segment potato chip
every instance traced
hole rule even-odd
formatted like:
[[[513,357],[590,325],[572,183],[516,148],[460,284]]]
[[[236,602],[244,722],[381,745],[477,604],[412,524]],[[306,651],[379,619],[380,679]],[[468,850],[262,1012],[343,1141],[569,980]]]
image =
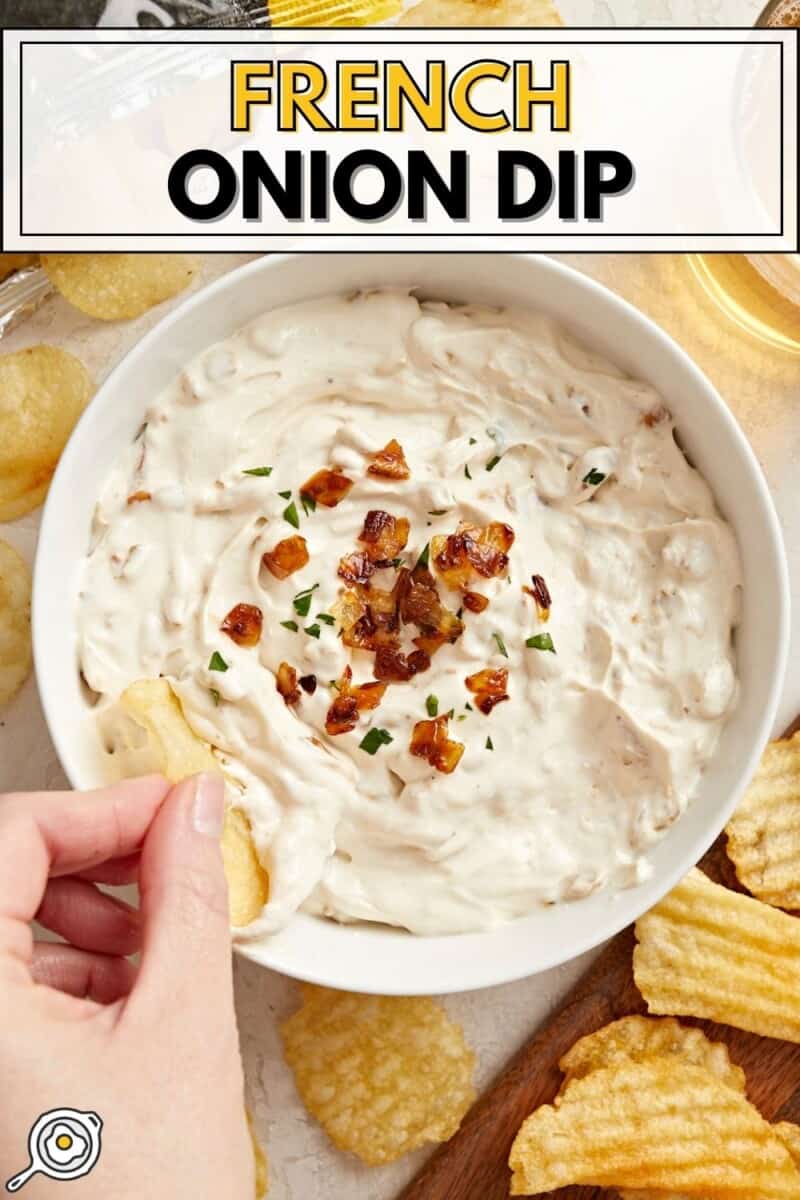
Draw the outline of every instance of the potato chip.
[[[89,254],[49,253],[41,256],[42,265],[54,286],[72,305],[90,316],[104,320],[117,320],[136,317],[180,292],[189,284],[197,269],[197,262],[192,256],[181,254],[145,254],[123,253]]]
[[[259,916],[268,899],[269,882],[267,873],[260,861],[253,840],[249,820],[241,809],[229,805],[226,810],[221,840],[222,857],[229,891],[229,906],[232,927],[242,927],[248,925]]]
[[[554,1105],[543,1105],[525,1121],[511,1149],[512,1195],[536,1194],[572,1184],[592,1184],[599,1187],[644,1188],[745,1200],[775,1200],[800,1196],[800,1175],[780,1138],[747,1099],[702,1067],[680,1064],[669,1058],[654,1058],[647,1061],[620,1063],[573,1081]]]
[[[651,1013],[702,1017],[770,1037],[800,1042],[800,921],[754,899],[719,886],[695,869],[666,897],[635,924],[638,943],[634,952],[634,977]]]
[[[775,1132],[780,1138],[788,1150],[796,1166],[800,1169],[800,1126],[790,1122],[778,1122],[773,1127]]]
[[[119,699],[124,709],[138,724],[146,728],[162,755],[164,775],[172,782],[203,772],[218,772],[222,768],[210,747],[195,734],[186,720],[180,703],[166,679],[140,680],[130,685]],[[258,858],[247,817],[242,810],[229,804],[226,810],[221,842],[226,876],[228,883],[231,924],[236,927],[247,925],[259,916],[268,899],[268,877]]]
[[[573,1079],[581,1079],[593,1071],[629,1061],[640,1062],[656,1057],[669,1058],[676,1062],[703,1067],[729,1086],[744,1094],[747,1087],[743,1070],[731,1062],[727,1048],[722,1042],[712,1042],[700,1029],[683,1026],[673,1018],[650,1018],[642,1016],[629,1016],[616,1021],[581,1039],[561,1058],[559,1066],[565,1076],[562,1092]]]
[[[661,1190],[641,1189],[619,1189],[620,1200],[714,1200],[709,1194],[666,1192]],[[772,1126],[775,1133],[781,1140],[791,1156],[796,1168],[800,1168],[800,1127],[788,1122],[780,1122]],[[715,1192],[713,1196],[718,1196],[719,1192]]]
[[[359,26],[376,24],[394,17],[402,10],[402,0],[270,0],[270,20],[273,25],[284,26]]]
[[[701,1195],[697,1193],[691,1194],[684,1192],[666,1192],[662,1190],[640,1189],[619,1189],[620,1200],[713,1200],[709,1194]],[[772,1126],[775,1133],[781,1140],[791,1156],[796,1168],[800,1168],[800,1126],[787,1122],[780,1122]]]
[[[421,2],[407,11],[397,23],[401,26],[424,27],[463,27],[562,26],[563,22],[550,0],[421,0]]]
[[[352,1152],[369,1165],[383,1165],[426,1143],[447,1141],[455,1132],[475,1096],[473,1084],[474,1055],[465,1042],[461,1028],[453,1023],[439,1004],[426,997],[403,998],[361,995],[303,985],[303,1006],[281,1025],[285,1054],[305,1106],[339,1149]]]
[[[800,909],[800,731],[791,739],[772,742],[767,746],[756,773],[739,807],[727,827],[727,853],[734,864],[739,881],[757,898],[779,908]]]
[[[632,1189],[622,1188],[618,1190],[619,1200],[712,1200],[708,1193],[703,1194],[697,1193],[690,1194],[686,1192],[665,1191],[661,1189]]]
[[[723,1043],[713,1042],[698,1028],[683,1026],[672,1018],[651,1018],[639,1016],[629,1016],[612,1023],[581,1039],[561,1058],[559,1065],[566,1077],[560,1095],[573,1079],[582,1078],[595,1070],[607,1068],[626,1061],[647,1061],[656,1057],[703,1067],[742,1095],[746,1090],[746,1079],[742,1069],[731,1063],[727,1048]],[[648,1189],[621,1189],[620,1200],[691,1200],[687,1193],[657,1191]],[[694,1200],[708,1200],[696,1195]]]
[[[62,451],[89,398],[91,386],[88,374],[78,359],[64,350],[48,346],[38,345],[0,357],[0,517],[0,521],[10,521],[41,505]]]
[[[27,564],[7,542],[0,540],[0,706],[4,705],[17,693],[29,674],[31,662],[31,641],[30,618],[31,576]]]
[[[16,271],[28,266],[34,265],[38,260],[38,254],[26,253],[0,253],[0,282]]]
[[[263,1200],[268,1191],[268,1164],[266,1154],[257,1138],[253,1120],[250,1112],[246,1108],[245,1112],[252,1145],[255,1169],[255,1200]]]

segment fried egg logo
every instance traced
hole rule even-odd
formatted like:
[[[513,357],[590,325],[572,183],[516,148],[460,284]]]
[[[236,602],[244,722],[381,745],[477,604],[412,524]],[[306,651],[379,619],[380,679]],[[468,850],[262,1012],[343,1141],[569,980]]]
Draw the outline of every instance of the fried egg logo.
[[[40,1116],[29,1133],[28,1144],[30,1162],[26,1168],[6,1182],[5,1187],[8,1193],[16,1192],[38,1172],[53,1180],[71,1180],[86,1175],[93,1169],[100,1155],[102,1121],[96,1113],[66,1108],[48,1111]]]

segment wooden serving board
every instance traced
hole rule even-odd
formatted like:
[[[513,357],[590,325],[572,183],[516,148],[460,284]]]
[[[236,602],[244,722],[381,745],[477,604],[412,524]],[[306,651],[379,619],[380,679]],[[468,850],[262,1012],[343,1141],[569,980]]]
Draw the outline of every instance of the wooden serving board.
[[[581,1037],[622,1016],[646,1012],[646,1006],[635,985],[632,972],[633,928],[616,936],[566,998],[562,1006],[517,1053],[467,1115],[458,1133],[438,1150],[397,1200],[507,1200],[511,1175],[507,1163],[510,1147],[522,1122],[539,1105],[553,1101],[562,1080],[557,1061]],[[726,1042],[732,1059],[745,1070],[749,1096],[767,1119],[800,1122],[800,1045],[764,1038],[726,1026],[680,1018],[705,1030],[713,1039]],[[725,838],[723,834],[699,865],[714,880],[741,892],[725,849]],[[616,1196],[616,1192],[590,1187],[569,1187],[548,1194],[551,1200],[596,1200]],[[789,736],[800,728],[800,717],[784,735]]]

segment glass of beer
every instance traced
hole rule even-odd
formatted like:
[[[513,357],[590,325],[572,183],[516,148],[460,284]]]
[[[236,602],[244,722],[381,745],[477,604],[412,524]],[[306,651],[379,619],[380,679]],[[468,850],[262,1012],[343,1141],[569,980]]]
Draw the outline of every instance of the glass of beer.
[[[800,355],[800,254],[690,254],[689,261],[696,276],[708,294],[740,327],[773,346]],[[779,27],[800,27],[800,0],[770,0],[758,20],[758,26]]]
[[[800,27],[800,0],[770,0],[763,11],[757,23],[759,26],[774,27]]]

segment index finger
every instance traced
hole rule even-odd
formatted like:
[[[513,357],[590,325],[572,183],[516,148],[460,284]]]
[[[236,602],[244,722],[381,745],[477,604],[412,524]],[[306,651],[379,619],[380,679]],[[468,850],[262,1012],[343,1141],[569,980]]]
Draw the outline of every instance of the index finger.
[[[171,786],[163,777],[155,775],[127,781],[91,792],[18,793],[0,797],[0,917],[27,922],[33,918],[39,906],[49,877],[83,871],[111,859],[118,859],[135,852],[141,845],[148,828]]]

